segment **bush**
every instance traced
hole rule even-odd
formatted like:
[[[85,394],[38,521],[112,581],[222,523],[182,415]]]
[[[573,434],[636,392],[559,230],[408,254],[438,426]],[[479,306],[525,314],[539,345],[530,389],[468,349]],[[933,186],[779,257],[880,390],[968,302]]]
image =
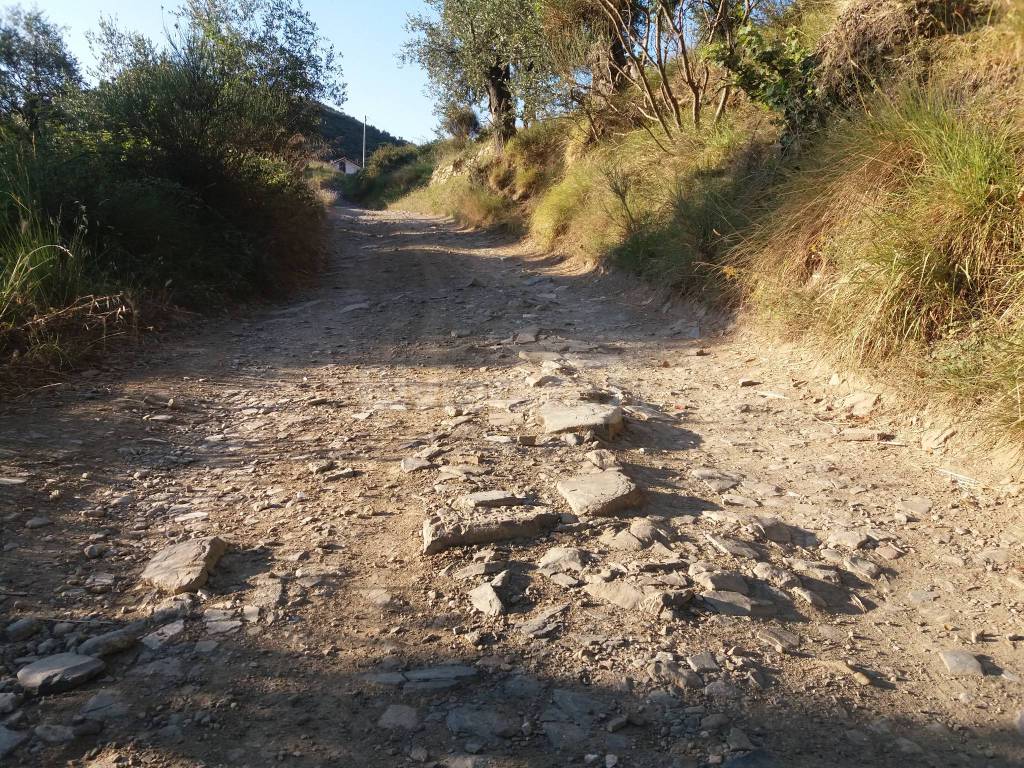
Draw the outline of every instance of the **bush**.
[[[259,0],[246,4],[186,5],[179,16],[177,37],[161,48],[142,38],[101,24],[101,81],[94,89],[81,90],[72,76],[56,93],[48,93],[45,119],[30,121],[23,116],[31,95],[0,104],[0,354],[59,347],[57,336],[74,331],[68,321],[81,303],[84,326],[90,312],[106,311],[118,303],[91,300],[91,294],[132,292],[204,309],[228,299],[280,293],[317,268],[323,252],[324,210],[313,181],[304,174],[314,151],[297,130],[315,124],[312,98],[332,91],[330,56],[324,53],[307,16],[283,33],[279,24],[251,24],[270,7]],[[295,1],[274,5],[302,15]],[[207,17],[209,13],[231,16],[232,25]]]
[[[345,194],[355,202],[374,208],[383,208],[414,190],[427,184],[433,172],[435,147],[431,145],[420,147],[413,145],[384,145],[375,151],[368,160],[365,169],[354,176],[348,178],[344,185]]]

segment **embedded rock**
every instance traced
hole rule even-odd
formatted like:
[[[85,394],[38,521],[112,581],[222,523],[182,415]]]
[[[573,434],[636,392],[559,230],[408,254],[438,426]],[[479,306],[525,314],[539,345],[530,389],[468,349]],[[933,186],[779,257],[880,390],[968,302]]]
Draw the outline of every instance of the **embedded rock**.
[[[536,537],[553,528],[559,522],[559,515],[539,507],[529,508],[504,508],[496,510],[475,511],[471,513],[443,510],[425,519],[423,526],[423,554],[435,554],[452,547],[492,543],[514,539]]]
[[[748,597],[737,592],[723,591],[709,591],[701,595],[704,602],[721,614],[736,616],[747,616],[760,617],[769,616],[776,612],[773,604]]]
[[[603,440],[613,440],[624,428],[623,416],[620,407],[593,403],[571,405],[553,402],[541,406],[537,412],[537,418],[544,431],[549,434],[592,432]]]
[[[596,599],[629,610],[636,608],[644,598],[644,593],[634,586],[622,580],[608,583],[598,581],[587,584],[585,591]]]
[[[963,650],[945,650],[939,652],[939,656],[951,677],[982,677],[984,673],[981,665],[975,655]]]
[[[733,592],[745,595],[749,594],[749,587],[745,579],[739,573],[724,571],[706,571],[693,575],[693,581],[709,591],[722,591]]]
[[[631,479],[618,470],[608,470],[598,473],[581,475],[558,482],[556,488],[577,515],[595,516],[609,516],[624,510],[637,507],[643,502],[643,492]]]
[[[11,730],[4,726],[0,725],[0,759],[5,757],[19,747],[22,743],[28,739],[29,734],[25,732]]]
[[[569,547],[553,547],[547,551],[537,564],[540,571],[545,574],[563,573],[568,571],[580,573],[585,569],[586,563],[590,558],[589,553],[581,549]]]
[[[102,634],[87,640],[79,646],[78,651],[81,655],[99,657],[107,656],[128,649],[136,643],[146,628],[146,622],[139,621],[123,628]]]
[[[413,731],[419,726],[419,717],[416,709],[412,706],[397,704],[391,704],[382,714],[377,723],[378,727],[390,730],[402,730]]]
[[[469,593],[469,597],[472,604],[475,609],[487,616],[496,616],[505,612],[506,608],[494,588],[489,584],[485,583],[478,586]]]
[[[227,543],[219,537],[209,537],[182,542],[165,548],[150,560],[142,574],[142,578],[161,590],[173,594],[195,591],[205,585],[211,571],[227,549]]]

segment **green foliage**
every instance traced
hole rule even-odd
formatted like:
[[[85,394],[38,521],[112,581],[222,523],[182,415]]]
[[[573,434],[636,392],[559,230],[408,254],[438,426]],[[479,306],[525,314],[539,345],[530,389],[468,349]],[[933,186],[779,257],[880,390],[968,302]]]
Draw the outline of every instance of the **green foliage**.
[[[591,261],[609,261],[661,284],[669,284],[689,292],[710,291],[721,276],[717,265],[730,235],[746,221],[743,213],[765,188],[765,177],[770,175],[772,147],[778,133],[760,127],[756,115],[739,114],[711,132],[693,132],[680,138],[673,155],[666,157],[646,131],[636,131],[619,140],[607,141],[592,148],[584,157],[568,165],[559,179],[538,195],[531,214],[531,232],[543,245],[560,247]]]
[[[304,173],[314,149],[296,131],[318,127],[320,108],[312,99],[338,93],[333,58],[300,8],[290,0],[186,5],[171,36],[162,46],[104,23],[94,42],[99,48],[100,82],[91,89],[62,91],[30,140],[16,117],[0,123],[0,326],[0,355],[28,351],[24,345],[62,349],[66,327],[49,334],[44,330],[72,316],[68,310],[83,294],[125,290],[199,307],[256,293],[271,294],[285,289],[320,265],[324,206]]]
[[[314,21],[299,0],[185,0],[178,13],[179,27],[189,36],[199,36],[216,46],[219,58],[251,84],[270,88],[289,103],[289,126],[294,130],[314,132],[320,119],[319,102],[326,101],[340,104],[346,97],[338,55],[327,39],[321,35]]]
[[[489,184],[493,190],[504,194],[516,201],[525,200],[551,184],[561,172],[564,152],[564,132],[570,121],[553,119],[541,121],[521,130],[508,143],[503,153],[498,154],[491,162],[487,169]]]
[[[408,29],[412,36],[405,48],[405,59],[420,65],[426,71],[441,104],[476,105],[487,103],[491,117],[491,127],[500,139],[506,139],[515,133],[516,107],[520,105],[525,116],[536,114],[546,101],[546,89],[551,77],[546,45],[537,4],[532,0],[425,0],[432,14],[409,16]]]
[[[475,110],[471,107],[458,104],[449,104],[440,109],[441,124],[440,128],[445,134],[454,139],[465,141],[476,137],[481,131],[481,126]]]
[[[343,187],[346,196],[356,202],[372,208],[384,208],[416,189],[424,186],[429,182],[435,166],[436,147],[430,144],[422,147],[406,144],[402,145],[385,145],[378,148],[368,160],[366,168],[357,175],[346,177]]]
[[[797,29],[767,30],[760,24],[747,23],[737,31],[737,45],[727,46],[717,43],[708,46],[707,54],[730,72],[736,85],[753,101],[781,114],[790,133],[808,125],[818,116],[815,106],[815,59],[803,42],[801,33]]]
[[[39,10],[27,11],[12,6],[0,15],[0,119],[16,119],[31,132],[36,133],[42,124],[57,117],[59,98],[80,87],[81,81],[77,63],[64,42],[60,28],[48,22]]]

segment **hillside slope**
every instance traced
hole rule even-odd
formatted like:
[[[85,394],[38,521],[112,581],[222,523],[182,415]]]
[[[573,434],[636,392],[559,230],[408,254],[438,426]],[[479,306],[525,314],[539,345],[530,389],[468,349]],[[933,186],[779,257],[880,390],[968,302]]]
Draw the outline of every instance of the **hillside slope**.
[[[330,147],[333,157],[346,156],[357,161],[362,157],[363,124],[360,120],[323,104],[322,111],[321,128],[323,137]],[[367,155],[371,154],[383,145],[405,145],[407,141],[368,124],[366,132],[366,147]]]

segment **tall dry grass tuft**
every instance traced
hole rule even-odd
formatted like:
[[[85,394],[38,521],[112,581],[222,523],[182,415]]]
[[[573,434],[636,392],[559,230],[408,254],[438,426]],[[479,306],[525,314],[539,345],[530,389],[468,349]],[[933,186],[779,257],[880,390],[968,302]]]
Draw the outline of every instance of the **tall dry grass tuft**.
[[[15,159],[8,163],[0,177],[0,342],[0,389],[17,380],[20,387],[26,376],[62,369],[84,358],[114,335],[119,335],[134,326],[135,314],[131,298],[121,292],[106,295],[104,278],[90,263],[94,257],[86,243],[86,227],[80,223],[70,230],[55,220],[45,218],[22,163]]]
[[[760,221],[730,254],[730,262],[740,276],[754,310],[789,334],[808,334],[845,365],[871,364],[885,371],[896,363],[930,390],[970,398],[983,404],[985,415],[1024,436],[1024,413],[1021,409],[1022,368],[1019,356],[1024,330],[1024,116],[1015,101],[990,94],[985,98],[965,99],[957,83],[937,77],[924,85],[907,86],[869,101],[864,110],[834,124],[760,212]]]
[[[418,188],[395,202],[393,208],[415,212],[449,217],[466,226],[478,228],[490,227],[516,231],[521,227],[521,219],[515,206],[511,201],[468,176],[456,175],[440,183]]]
[[[32,195],[31,187],[16,167],[5,169],[0,180],[0,194],[5,198],[0,208],[6,214],[0,222],[0,332],[32,317],[69,304],[82,293],[86,249],[82,228],[76,228],[69,238],[55,221],[45,219]]]

